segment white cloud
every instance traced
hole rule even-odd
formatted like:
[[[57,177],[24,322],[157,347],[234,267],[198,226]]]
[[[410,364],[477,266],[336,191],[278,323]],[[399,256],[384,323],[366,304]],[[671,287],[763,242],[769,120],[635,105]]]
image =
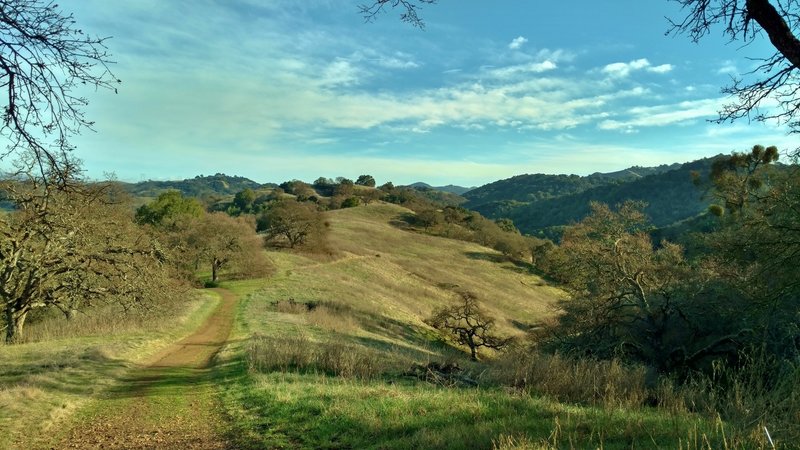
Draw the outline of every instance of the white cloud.
[[[536,59],[540,61],[547,60],[558,62],[569,62],[573,61],[576,57],[575,53],[562,49],[552,50],[545,48],[538,51],[536,55]]]
[[[658,73],[667,73],[673,70],[674,68],[675,67],[671,64],[664,64],[656,66],[646,68],[649,72]]]
[[[418,68],[422,65],[414,59],[413,55],[408,54],[400,51],[397,51],[389,55],[382,54],[373,49],[365,49],[357,52],[352,56],[353,60],[361,62],[366,61],[387,69],[400,69],[402,70]]]
[[[322,75],[318,80],[319,84],[326,86],[345,85],[352,85],[358,83],[360,76],[360,70],[355,67],[347,60],[340,59],[331,63],[323,70]]]
[[[500,68],[494,68],[487,71],[488,75],[494,78],[505,79],[516,77],[516,76],[540,73],[556,69],[557,65],[554,61],[546,60],[541,62],[537,62],[518,65],[514,65]]]
[[[667,73],[673,70],[674,66],[670,64],[663,64],[656,66],[652,66],[648,59],[642,57],[641,59],[633,60],[629,62],[620,62],[609,64],[603,67],[602,72],[614,77],[623,78],[629,76],[632,72],[640,70],[645,70],[649,72],[662,74]]]
[[[626,63],[620,62],[609,64],[602,68],[602,72],[617,77],[626,77],[633,71],[642,69],[650,66],[650,62],[646,59],[638,59]]]
[[[526,43],[528,42],[528,39],[522,36],[518,36],[511,41],[508,46],[509,49],[516,50],[520,48]]]

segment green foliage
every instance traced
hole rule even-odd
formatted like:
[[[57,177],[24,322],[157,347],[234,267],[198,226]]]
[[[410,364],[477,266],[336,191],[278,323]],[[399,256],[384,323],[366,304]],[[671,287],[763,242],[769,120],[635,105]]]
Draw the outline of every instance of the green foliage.
[[[349,197],[344,200],[341,204],[341,208],[347,208],[354,207],[358,206],[361,202],[359,198],[354,196],[353,197]]]
[[[235,196],[234,195],[233,205],[238,208],[241,212],[248,213],[252,211],[256,197],[255,192],[249,188],[244,189],[244,190],[237,192]]]
[[[167,190],[176,190],[188,197],[203,198],[213,196],[233,195],[238,192],[248,188],[255,190],[266,187],[274,187],[275,185],[262,185],[245,177],[233,176],[218,173],[211,176],[200,175],[193,178],[179,181],[147,181],[131,184],[123,184],[125,190],[135,196],[150,197],[155,197]]]
[[[800,186],[797,166],[774,166],[778,150],[774,147],[755,146],[751,151],[718,158],[709,172],[718,204],[709,208],[712,214],[694,225],[694,229],[705,229],[694,241],[690,261],[686,258],[681,247],[665,242],[653,243],[648,235],[642,205],[626,204],[615,212],[603,205],[593,204],[593,213],[579,224],[566,228],[561,246],[547,255],[550,275],[564,282],[573,299],[563,304],[564,313],[553,330],[554,335],[543,340],[549,346],[605,358],[622,355],[666,371],[700,370],[709,374],[714,364],[723,363],[735,366],[750,353],[757,350],[778,361],[793,361],[800,352],[800,312],[798,308],[800,267],[795,260],[800,252],[800,236],[797,225],[800,221]]]
[[[426,209],[416,213],[414,221],[416,225],[420,226],[426,229],[433,227],[443,222],[443,217],[442,213],[434,209]]]
[[[592,214],[579,223],[566,229],[560,246],[553,256],[553,275],[562,280],[572,298],[562,303],[563,313],[542,341],[547,348],[602,358],[619,356],[647,364],[664,371],[698,369],[712,358],[724,355],[735,356],[736,350],[730,347],[731,340],[738,338],[739,327],[731,329],[724,324],[711,325],[708,321],[712,317],[717,320],[727,314],[720,304],[708,301],[714,291],[709,274],[701,267],[693,267],[684,259],[682,247],[666,242],[655,248],[647,232],[647,223],[642,204],[630,202],[622,205],[615,211],[602,204],[592,203]]]
[[[252,217],[231,217],[221,211],[184,221],[170,236],[178,252],[176,259],[190,274],[202,266],[211,269],[211,283],[217,283],[222,270],[233,269],[238,278],[262,276],[269,272],[271,268],[263,252],[263,242],[255,232],[255,225]]]
[[[494,221],[498,226],[502,230],[509,233],[520,234],[519,230],[516,227],[511,219],[505,218],[499,218]]]
[[[754,146],[749,153],[735,153],[715,166],[710,176],[715,188],[715,195],[726,213],[718,219],[720,230],[703,237],[707,259],[717,265],[717,270],[731,290],[731,297],[742,299],[738,317],[754,330],[748,342],[781,359],[794,359],[800,354],[800,286],[797,282],[800,277],[800,265],[796,262],[800,251],[800,174],[797,164],[776,167],[777,149],[773,147]]]
[[[136,212],[136,221],[141,224],[149,224],[154,226],[167,227],[173,226],[177,220],[184,216],[193,217],[199,217],[203,215],[205,211],[201,204],[194,198],[184,197],[180,191],[174,190],[170,190],[160,194],[155,200],[138,208]]]
[[[257,230],[266,232],[266,240],[274,245],[284,244],[291,248],[310,243],[314,244],[312,248],[319,249],[324,248],[325,228],[321,213],[312,205],[294,200],[287,199],[276,202],[257,219]]]
[[[376,182],[374,178],[370,175],[360,175],[355,182],[356,185],[371,187],[375,187],[376,186]]]
[[[334,189],[334,195],[341,197],[351,197],[355,192],[354,185],[355,185],[353,181],[345,178],[340,177],[336,179],[339,181],[339,182]]]

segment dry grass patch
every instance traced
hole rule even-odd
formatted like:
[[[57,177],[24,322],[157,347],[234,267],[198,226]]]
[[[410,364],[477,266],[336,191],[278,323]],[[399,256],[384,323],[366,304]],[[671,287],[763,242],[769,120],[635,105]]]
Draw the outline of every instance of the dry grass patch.
[[[639,407],[651,396],[647,386],[647,372],[644,367],[626,365],[617,360],[603,361],[570,358],[559,355],[548,355],[518,350],[501,357],[492,367],[492,377],[499,382],[519,389],[526,393],[546,396],[562,402],[588,404],[611,408],[618,407]]]
[[[248,364],[251,370],[258,372],[291,371],[319,373],[353,379],[366,380],[377,378],[389,369],[387,355],[362,346],[333,341],[323,342],[316,342],[303,335],[280,337],[255,336],[250,339],[246,349]]]

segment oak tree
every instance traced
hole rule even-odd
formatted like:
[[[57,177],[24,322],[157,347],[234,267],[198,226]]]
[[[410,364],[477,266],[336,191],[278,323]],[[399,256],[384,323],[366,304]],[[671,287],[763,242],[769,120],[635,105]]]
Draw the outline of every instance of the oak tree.
[[[461,292],[459,301],[455,304],[437,309],[427,322],[430,325],[453,336],[458,344],[467,346],[470,350],[471,358],[477,361],[479,356],[478,351],[480,347],[502,350],[510,344],[513,339],[509,337],[501,337],[495,333],[495,321],[480,305],[475,295],[469,292]]]
[[[266,259],[264,252],[262,239],[256,234],[255,225],[251,217],[232,217],[222,212],[207,213],[195,219],[189,219],[183,223],[176,237],[182,245],[186,256],[186,261],[194,261],[211,269],[211,283],[217,283],[222,269],[236,269],[239,276],[255,276],[262,275],[269,270],[269,264]]]
[[[294,200],[289,199],[276,202],[258,218],[257,230],[265,232],[267,241],[274,244],[279,242],[287,244],[291,249],[308,242],[320,239],[324,233],[324,225],[321,214],[312,204],[298,202]]]
[[[4,315],[5,341],[14,342],[20,338],[28,314],[35,309],[56,308],[70,318],[77,310],[103,303],[113,303],[128,309],[168,299],[176,290],[165,263],[166,258],[161,246],[133,221],[130,204],[110,185],[72,184],[69,190],[62,190],[57,184],[60,175],[53,173],[46,183],[36,176],[24,181],[5,181],[2,186],[3,195],[14,204],[15,210],[0,217],[0,302]]]

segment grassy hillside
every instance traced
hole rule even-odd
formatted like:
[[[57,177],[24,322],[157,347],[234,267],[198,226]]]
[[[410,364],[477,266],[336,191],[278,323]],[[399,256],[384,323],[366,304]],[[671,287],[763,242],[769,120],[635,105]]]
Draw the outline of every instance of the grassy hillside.
[[[691,446],[687,440],[713,431],[713,425],[693,415],[646,408],[621,408],[618,403],[606,408],[563,403],[513,390],[492,381],[492,363],[470,363],[465,352],[443,341],[424,321],[433,309],[455,299],[455,289],[474,291],[496,318],[503,334],[521,334],[523,329],[554,314],[551,305],[563,295],[524,268],[516,266],[492,250],[469,243],[407,232],[392,225],[407,210],[393,205],[377,204],[329,212],[333,256],[322,258],[293,253],[270,253],[279,273],[269,280],[224,283],[244,298],[233,342],[221,355],[217,371],[228,387],[222,402],[232,425],[230,437],[238,448],[533,448],[576,447],[629,448],[635,443],[673,448],[683,441],[686,448],[700,448],[699,439]],[[425,364],[455,362],[461,369],[455,377],[425,371]],[[549,373],[547,377],[560,378],[563,373]],[[601,391],[609,386],[594,386]]]

